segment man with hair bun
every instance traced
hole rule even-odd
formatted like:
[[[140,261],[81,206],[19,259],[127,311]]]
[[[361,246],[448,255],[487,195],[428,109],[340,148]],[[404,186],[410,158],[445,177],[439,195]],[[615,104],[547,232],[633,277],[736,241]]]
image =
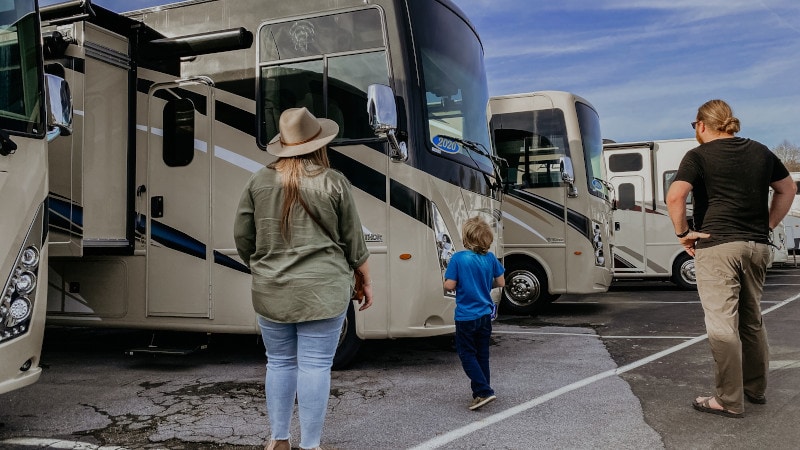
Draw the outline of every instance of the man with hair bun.
[[[765,404],[769,355],[766,331],[762,318],[760,305],[769,255],[769,232],[779,224],[791,207],[796,187],[784,165],[766,146],[753,140],[735,136],[740,130],[740,123],[727,103],[721,100],[711,100],[701,106],[692,125],[699,145],[685,155],[667,195],[667,207],[678,239],[689,254],[694,256],[698,291],[703,308],[708,338],[715,365],[715,389],[713,395],[697,397],[692,405],[698,411],[736,418],[744,417],[744,399],[756,404]],[[686,212],[686,199],[693,192],[693,230],[688,224]],[[768,204],[770,186],[775,192]]]

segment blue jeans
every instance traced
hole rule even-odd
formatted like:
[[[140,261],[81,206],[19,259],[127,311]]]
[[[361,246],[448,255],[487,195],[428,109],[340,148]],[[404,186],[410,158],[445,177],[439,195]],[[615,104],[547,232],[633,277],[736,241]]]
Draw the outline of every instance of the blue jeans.
[[[489,348],[492,330],[491,315],[487,315],[474,320],[464,321],[455,321],[456,329],[455,340],[456,348],[464,370],[470,379],[473,398],[492,396],[494,392],[490,385]]]
[[[330,391],[330,372],[346,312],[339,316],[329,319],[296,323],[276,323],[259,316],[258,321],[266,349],[267,365],[265,385],[267,411],[271,428],[271,440],[286,440],[290,438],[290,424],[296,396],[301,434],[300,447],[307,449],[319,447]]]

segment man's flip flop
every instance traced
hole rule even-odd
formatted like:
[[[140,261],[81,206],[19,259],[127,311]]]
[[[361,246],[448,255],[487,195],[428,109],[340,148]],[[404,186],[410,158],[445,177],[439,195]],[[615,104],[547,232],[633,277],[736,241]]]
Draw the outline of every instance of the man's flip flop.
[[[733,418],[743,418],[745,413],[738,413],[725,409],[715,409],[710,406],[710,400],[715,397],[707,397],[698,403],[697,399],[693,400],[692,404],[695,409],[702,412]]]

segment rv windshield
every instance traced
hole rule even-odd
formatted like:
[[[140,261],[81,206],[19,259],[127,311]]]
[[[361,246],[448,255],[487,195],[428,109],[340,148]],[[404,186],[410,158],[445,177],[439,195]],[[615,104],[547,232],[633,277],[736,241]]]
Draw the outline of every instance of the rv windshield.
[[[40,136],[44,131],[40,87],[42,77],[38,69],[37,43],[40,38],[37,32],[37,14],[34,0],[0,0],[0,128],[9,131]]]
[[[576,111],[581,134],[587,178],[588,189],[591,194],[598,197],[606,199],[610,198],[606,182],[605,184],[606,176],[603,162],[602,149],[602,138],[600,127],[599,117],[596,111],[584,103],[580,102],[576,102]]]
[[[487,173],[494,174],[491,161],[476,148],[484,148],[486,153],[492,153],[486,118],[486,106],[488,102],[488,92],[486,75],[483,63],[483,49],[478,37],[470,26],[450,9],[437,1],[409,1],[410,16],[415,43],[418,50],[422,73],[429,129],[428,147],[434,152],[470,166],[475,166]],[[453,137],[478,144],[477,146],[461,145],[446,137]]]
[[[563,110],[557,109],[548,109],[492,115],[491,122],[494,145],[500,157],[505,159],[508,164],[507,171],[504,175],[504,185],[509,188],[547,188],[564,186],[561,175],[562,161],[570,155],[569,143]]]

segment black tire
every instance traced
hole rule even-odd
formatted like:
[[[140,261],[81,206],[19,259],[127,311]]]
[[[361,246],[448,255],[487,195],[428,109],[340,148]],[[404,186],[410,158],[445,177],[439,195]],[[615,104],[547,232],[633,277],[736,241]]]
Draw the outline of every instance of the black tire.
[[[346,368],[353,363],[363,342],[356,333],[355,311],[353,301],[350,304],[343,324],[338,346],[334,357],[332,370],[341,370]]]
[[[506,286],[503,291],[500,309],[505,313],[519,315],[533,315],[543,307],[558,297],[548,293],[548,282],[544,271],[535,261],[515,261],[507,264],[505,275]]]
[[[675,259],[673,263],[671,281],[683,290],[696,290],[697,288],[695,268],[695,262],[693,257],[684,252]]]

